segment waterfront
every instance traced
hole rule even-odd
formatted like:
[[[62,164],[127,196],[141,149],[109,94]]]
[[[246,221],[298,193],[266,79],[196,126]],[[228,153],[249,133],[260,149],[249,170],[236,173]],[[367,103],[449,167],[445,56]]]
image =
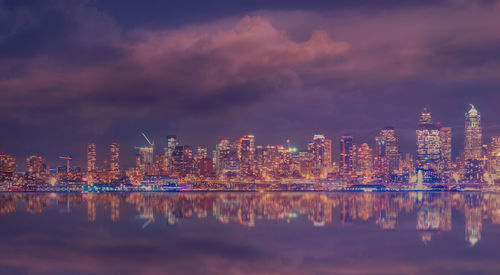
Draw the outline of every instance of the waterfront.
[[[263,274],[287,273],[292,274],[373,274],[472,273],[497,274],[500,269],[498,258],[500,243],[500,194],[487,193],[443,192],[299,193],[182,193],[108,193],[104,194],[54,193],[0,193],[0,274],[40,273],[45,274],[139,274],[222,274],[256,273]]]

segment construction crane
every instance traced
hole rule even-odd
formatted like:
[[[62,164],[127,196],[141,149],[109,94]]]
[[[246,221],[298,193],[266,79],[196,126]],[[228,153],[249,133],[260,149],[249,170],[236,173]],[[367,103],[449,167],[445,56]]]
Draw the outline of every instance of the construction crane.
[[[65,159],[67,161],[66,170],[69,174],[70,170],[70,162],[72,159],[72,158],[68,153],[68,156],[60,156],[59,159]]]
[[[146,140],[149,144],[149,147],[154,147],[154,142],[155,141],[151,142],[144,132],[141,132],[142,135]]]

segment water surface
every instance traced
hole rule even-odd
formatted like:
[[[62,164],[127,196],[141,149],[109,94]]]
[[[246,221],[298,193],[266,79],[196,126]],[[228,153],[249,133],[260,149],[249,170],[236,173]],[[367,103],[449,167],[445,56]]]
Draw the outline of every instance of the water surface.
[[[500,274],[500,195],[475,193],[387,193],[166,193],[79,194],[0,193],[0,274],[267,274]]]

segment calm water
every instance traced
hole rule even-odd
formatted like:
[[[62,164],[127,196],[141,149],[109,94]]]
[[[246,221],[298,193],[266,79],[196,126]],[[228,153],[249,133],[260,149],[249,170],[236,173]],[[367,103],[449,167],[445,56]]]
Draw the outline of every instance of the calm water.
[[[223,274],[420,274],[500,274],[500,195],[469,193],[228,193],[124,194],[17,194],[0,193],[0,270],[1,274]]]

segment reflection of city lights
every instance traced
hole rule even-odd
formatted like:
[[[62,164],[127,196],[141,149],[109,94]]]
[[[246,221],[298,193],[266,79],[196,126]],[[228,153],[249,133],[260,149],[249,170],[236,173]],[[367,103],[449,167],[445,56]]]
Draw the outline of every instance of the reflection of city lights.
[[[282,221],[286,224],[300,222],[305,218],[311,225],[319,227],[328,226],[335,223],[335,213],[340,213],[340,224],[345,227],[361,222],[372,222],[383,230],[395,230],[398,226],[398,218],[401,213],[413,213],[419,238],[425,243],[430,243],[435,235],[441,235],[452,230],[452,213],[453,209],[464,214],[465,220],[465,239],[472,247],[480,241],[484,218],[490,219],[493,224],[500,224],[500,194],[487,194],[483,195],[466,193],[440,194],[421,192],[409,196],[384,193],[338,193],[334,194],[314,193],[259,193],[214,193],[210,194],[196,193],[163,196],[144,193],[130,193],[124,196],[107,193],[101,194],[88,193],[84,194],[8,194],[0,198],[0,214],[14,213],[21,204],[16,201],[25,201],[27,212],[35,214],[46,211],[52,200],[57,200],[66,213],[81,213],[69,211],[69,206],[85,203],[89,222],[94,222],[102,208],[111,210],[105,215],[113,222],[120,222],[120,204],[132,206],[136,209],[136,219],[141,221],[142,227],[147,227],[157,219],[166,219],[167,225],[173,225],[184,219],[201,219],[213,217],[218,221],[225,224],[239,224],[246,227],[258,226],[260,221],[265,220]]]

